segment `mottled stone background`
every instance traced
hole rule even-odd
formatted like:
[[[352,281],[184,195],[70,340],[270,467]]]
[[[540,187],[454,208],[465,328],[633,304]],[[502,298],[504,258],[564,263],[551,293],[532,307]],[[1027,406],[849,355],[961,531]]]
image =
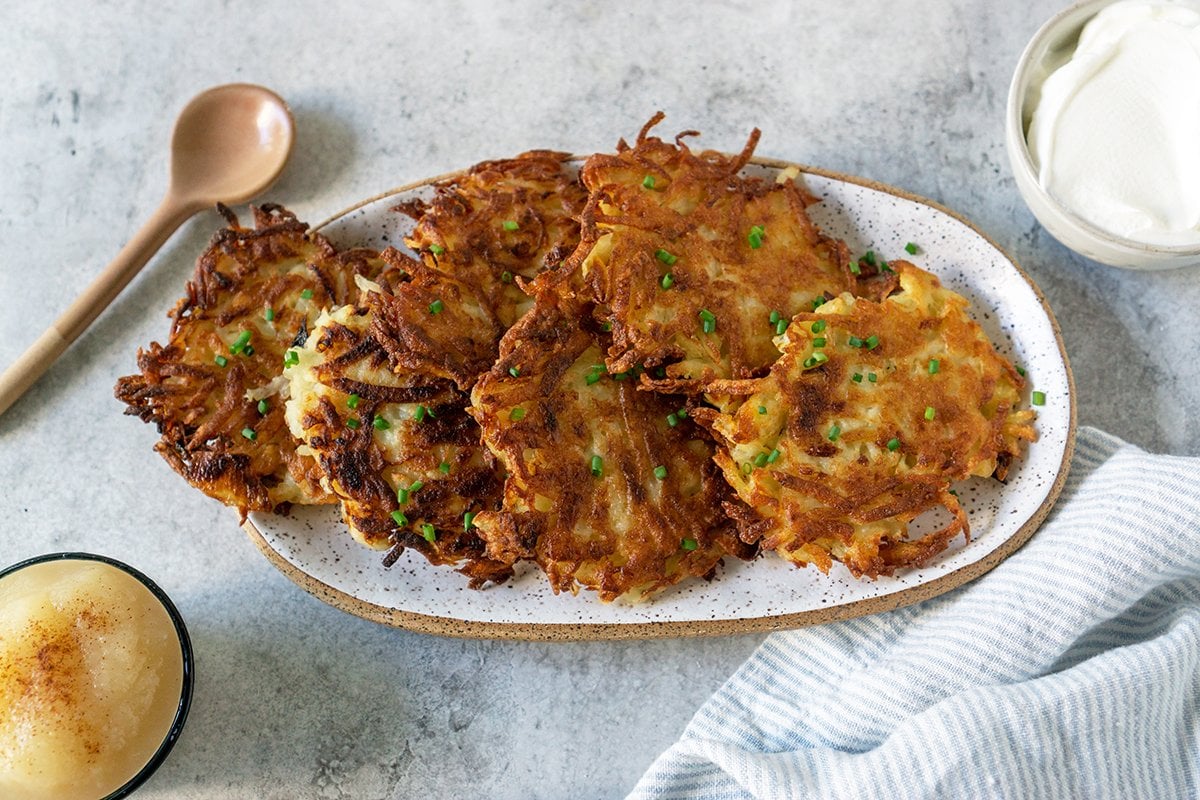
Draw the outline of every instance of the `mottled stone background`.
[[[270,195],[313,222],[379,190],[535,146],[585,152],[610,147],[660,108],[668,114],[663,131],[700,128],[707,146],[736,151],[754,125],[764,131],[759,153],[877,179],[935,199],[967,216],[1015,257],[1044,291],[1058,318],[1077,379],[1079,419],[1158,452],[1200,453],[1200,369],[1196,353],[1200,272],[1128,274],[1074,257],[1043,232],[1019,199],[1004,153],[1002,115],[1013,64],[1036,27],[1062,4],[1053,0],[848,2],[512,3],[145,2],[57,3],[6,0],[0,7],[0,303],[0,365],[12,362],[149,215],[165,188],[167,143],[173,117],[187,99],[209,85],[242,80],[270,85],[290,100],[300,129],[295,159]],[[130,561],[159,581],[176,600],[192,629],[198,677],[191,721],[171,758],[140,795],[149,798],[619,797],[761,637],[553,645],[439,639],[380,627],[322,605],[273,570],[238,529],[236,515],[190,490],[151,451],[155,431],[122,413],[110,392],[116,377],[133,370],[136,347],[166,335],[170,308],[219,218],[211,211],[188,223],[90,331],[0,423],[0,563],[58,549],[91,549]]]

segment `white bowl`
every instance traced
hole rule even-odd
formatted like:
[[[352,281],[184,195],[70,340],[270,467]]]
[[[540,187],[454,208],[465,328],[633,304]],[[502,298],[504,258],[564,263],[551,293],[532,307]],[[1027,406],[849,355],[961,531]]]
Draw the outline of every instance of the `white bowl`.
[[[1019,59],[1009,90],[1006,113],[1006,148],[1019,191],[1033,214],[1048,232],[1068,248],[1090,259],[1114,266],[1140,270],[1161,270],[1200,264],[1200,245],[1172,246],[1152,245],[1127,239],[1108,232],[1083,219],[1048,194],[1039,183],[1029,150],[1026,136],[1030,119],[1039,99],[1041,86],[1047,76],[1076,46],[1082,28],[1096,13],[1116,0],[1085,0],[1062,11],[1045,23],[1032,38]]]

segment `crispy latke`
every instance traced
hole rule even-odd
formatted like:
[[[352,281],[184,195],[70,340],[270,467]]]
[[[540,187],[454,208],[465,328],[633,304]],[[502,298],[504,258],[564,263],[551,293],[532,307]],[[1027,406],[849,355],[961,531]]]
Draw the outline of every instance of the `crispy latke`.
[[[641,365],[650,370],[643,379],[661,390],[697,393],[713,380],[759,376],[778,358],[770,315],[774,310],[788,318],[811,305],[814,299],[856,288],[845,245],[820,233],[804,209],[816,200],[788,176],[776,183],[737,175],[750,158],[759,134],[756,129],[740,156],[729,157],[713,152],[693,152],[683,141],[695,132],[680,133],[674,145],[649,135],[649,129],[662,118],[660,113],[642,129],[633,148],[622,141],[615,155],[599,154],[588,158],[580,174],[591,195],[583,216],[583,246],[543,284],[568,280],[588,298],[611,311],[612,343],[607,352],[607,366],[617,373]]]
[[[392,357],[388,330],[407,323],[379,308],[394,299],[368,291],[364,310],[346,306],[321,316],[305,346],[297,349],[298,363],[288,369],[292,386],[287,415],[292,431],[315,454],[328,478],[329,487],[341,501],[343,517],[355,539],[373,548],[391,548],[388,564],[406,547],[415,548],[435,564],[459,564],[475,586],[508,578],[512,567],[484,558],[482,542],[464,514],[499,507],[501,478],[491,455],[479,442],[479,427],[465,412],[467,398],[451,380],[412,370]],[[411,286],[400,285],[401,294]]]
[[[471,412],[483,427],[484,441],[507,467],[503,511],[481,513],[476,520],[491,557],[500,561],[535,560],[545,571],[555,592],[583,587],[595,590],[602,600],[645,597],[690,577],[711,575],[726,553],[749,558],[754,550],[739,541],[720,504],[732,496],[713,463],[714,444],[682,411],[686,398],[637,390],[636,372],[609,375],[601,360],[607,337],[579,304],[558,305],[549,293],[502,339],[500,360],[473,388]]]
[[[1032,410],[1018,408],[1023,380],[1011,365],[997,354],[981,328],[967,316],[965,298],[942,287],[936,277],[905,262],[892,263],[899,276],[900,290],[878,303],[844,294],[813,311],[797,314],[779,340],[783,354],[766,378],[724,382],[716,390],[745,398],[731,415],[704,408],[693,412],[725,444],[715,457],[726,477],[753,512],[739,514],[746,537],[800,565],[812,563],[827,572],[833,558],[843,561],[853,574],[872,578],[922,563],[944,549],[957,534],[970,535],[967,517],[949,485],[968,476],[1005,476],[1009,461],[1019,454],[1022,442],[1035,440]],[[909,521],[939,505],[952,517],[943,527],[910,542],[907,537]]]
[[[509,159],[482,162],[459,176],[437,184],[435,198],[428,203],[401,207],[417,219],[417,226],[405,242],[429,265],[470,285],[491,303],[493,312],[504,328],[511,327],[534,303],[518,284],[532,279],[548,265],[556,265],[572,252],[579,241],[579,216],[588,195],[567,163],[568,154],[538,149]]]
[[[255,229],[242,228],[233,214],[223,208],[229,227],[218,232],[199,259],[186,296],[175,305],[169,344],[153,343],[137,355],[139,374],[118,379],[115,396],[128,405],[126,412],[156,424],[162,437],[155,449],[193,486],[242,512],[281,510],[289,503],[328,503],[334,500],[320,485],[320,471],[312,458],[297,453],[295,440],[288,433],[278,392],[284,352],[304,334],[322,308],[345,303],[358,293],[354,276],[375,277],[384,266],[373,251],[353,250],[339,254],[327,240],[280,206],[264,205],[253,209]]]

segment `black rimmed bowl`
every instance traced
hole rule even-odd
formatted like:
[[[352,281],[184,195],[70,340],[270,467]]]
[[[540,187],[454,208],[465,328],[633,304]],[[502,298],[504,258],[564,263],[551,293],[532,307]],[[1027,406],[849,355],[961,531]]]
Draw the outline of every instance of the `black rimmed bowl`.
[[[29,568],[50,563],[59,563],[76,561],[103,564],[125,573],[147,589],[164,611],[172,624],[179,643],[181,662],[181,688],[173,719],[164,737],[148,755],[146,762],[127,780],[108,794],[103,796],[102,800],[115,800],[129,796],[149,778],[165,760],[181,734],[190,708],[193,690],[194,659],[190,638],[184,621],[178,610],[167,594],[150,578],[130,565],[109,557],[85,552],[59,552],[32,557],[0,570],[0,586],[10,576]]]

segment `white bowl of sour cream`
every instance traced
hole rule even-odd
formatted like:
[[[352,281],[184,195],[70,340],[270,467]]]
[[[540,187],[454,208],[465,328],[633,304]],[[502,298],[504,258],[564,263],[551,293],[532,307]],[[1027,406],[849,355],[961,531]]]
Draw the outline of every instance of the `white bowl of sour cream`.
[[[1011,83],[1007,106],[1006,145],[1018,189],[1037,219],[1060,242],[1084,256],[1109,265],[1135,269],[1166,269],[1200,264],[1200,3],[1158,0],[1087,0],[1062,11],[1040,28],[1023,52]]]

